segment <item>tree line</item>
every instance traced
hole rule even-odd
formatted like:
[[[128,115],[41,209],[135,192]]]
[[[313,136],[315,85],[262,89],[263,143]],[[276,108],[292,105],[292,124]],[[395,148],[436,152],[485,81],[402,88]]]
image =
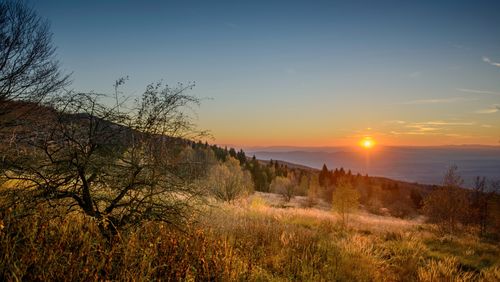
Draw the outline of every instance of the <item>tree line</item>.
[[[499,183],[478,177],[473,191],[464,190],[456,168],[448,170],[442,186],[429,187],[362,175],[340,168],[329,170],[325,164],[320,171],[297,168],[275,160],[267,162],[248,157],[243,150],[227,149],[201,142],[206,133],[198,130],[193,122],[191,108],[200,104],[200,99],[189,94],[195,83],[180,84],[173,86],[157,83],[147,85],[142,95],[132,102],[119,98],[120,89],[127,79],[118,79],[114,84],[115,92],[105,96],[94,93],[84,93],[66,90],[70,76],[62,73],[55,52],[48,23],[21,1],[5,1],[0,4],[0,181],[0,213],[1,217],[12,216],[13,207],[24,212],[16,212],[15,217],[35,211],[38,205],[50,206],[66,213],[79,212],[95,220],[104,236],[111,238],[121,229],[148,221],[162,221],[179,227],[190,220],[191,212],[210,196],[229,202],[256,191],[280,193],[286,202],[297,196],[305,196],[305,205],[311,207],[321,200],[331,204],[341,213],[346,213],[354,207],[361,206],[373,213],[404,217],[422,213],[442,230],[453,233],[462,226],[478,228],[481,235],[499,231]]]

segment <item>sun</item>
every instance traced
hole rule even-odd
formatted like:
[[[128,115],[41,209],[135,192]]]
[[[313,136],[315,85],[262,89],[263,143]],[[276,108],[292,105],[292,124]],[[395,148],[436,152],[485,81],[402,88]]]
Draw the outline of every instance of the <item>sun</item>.
[[[375,141],[370,137],[364,137],[360,142],[360,146],[366,149],[370,149],[374,147],[375,143]]]

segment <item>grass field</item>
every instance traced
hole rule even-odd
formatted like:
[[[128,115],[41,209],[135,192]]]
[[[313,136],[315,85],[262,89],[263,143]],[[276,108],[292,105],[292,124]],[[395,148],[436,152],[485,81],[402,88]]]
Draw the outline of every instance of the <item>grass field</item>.
[[[430,225],[424,224],[421,219],[407,220],[372,215],[361,211],[352,215],[347,229],[342,228],[337,218],[324,203],[314,208],[300,208],[300,198],[285,206],[276,195],[258,193],[233,205],[213,203],[184,230],[177,230],[158,223],[148,223],[121,235],[113,245],[107,244],[99,235],[95,223],[77,214],[66,217],[46,220],[45,210],[40,211],[29,220],[15,221],[8,214],[2,219],[0,242],[0,273],[5,280],[55,280],[98,280],[102,279],[135,280],[228,281],[248,280],[261,281],[500,281],[500,248],[497,243],[482,241],[476,237],[465,233],[455,236],[442,236]]]

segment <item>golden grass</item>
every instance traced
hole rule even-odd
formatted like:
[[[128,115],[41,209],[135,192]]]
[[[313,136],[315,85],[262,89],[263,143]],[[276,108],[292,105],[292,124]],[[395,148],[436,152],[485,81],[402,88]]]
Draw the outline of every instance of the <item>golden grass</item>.
[[[348,230],[344,230],[337,222],[338,217],[324,208],[305,209],[295,206],[288,208],[278,208],[271,196],[258,194],[233,205],[221,204],[206,208],[196,222],[181,232],[159,223],[146,223],[136,229],[121,233],[118,241],[112,245],[107,244],[99,235],[94,222],[76,214],[64,218],[46,220],[49,210],[42,210],[35,216],[29,219],[17,220],[10,214],[3,215],[0,231],[0,280],[82,280],[89,281],[107,279],[117,280],[234,281],[246,280],[255,281],[494,281],[500,281],[500,247],[468,235],[442,237],[434,232],[433,228],[416,220],[404,220],[361,213],[353,215]]]

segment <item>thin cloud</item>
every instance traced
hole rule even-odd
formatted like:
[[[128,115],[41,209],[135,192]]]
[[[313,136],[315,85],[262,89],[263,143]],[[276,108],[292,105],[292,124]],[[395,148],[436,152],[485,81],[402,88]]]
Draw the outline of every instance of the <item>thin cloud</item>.
[[[414,123],[416,124],[421,125],[425,125],[442,126],[468,126],[476,124],[473,122],[456,122],[438,121],[429,121],[428,122]]]
[[[486,109],[477,110],[475,113],[480,114],[492,114],[500,111],[500,105],[495,104],[490,107]]]
[[[449,134],[444,134],[444,136],[458,138],[466,138],[464,139],[470,138],[474,138],[474,136],[468,135],[459,134],[453,133],[447,133]],[[476,137],[478,137],[477,135]]]
[[[488,57],[483,56],[482,58],[483,62],[485,62],[491,65],[496,67],[500,67],[500,63],[493,61]]]
[[[416,131],[390,131],[390,134],[395,135],[436,135],[437,133],[426,132]]]
[[[390,124],[397,124],[401,125],[402,124],[406,124],[406,121],[400,120],[387,120],[389,121],[385,121],[385,123]]]
[[[400,104],[408,105],[427,104],[431,104],[448,103],[452,103],[459,102],[476,100],[476,99],[461,97],[453,97],[451,98],[429,99],[414,100],[410,101],[402,102]]]
[[[412,128],[418,131],[418,132],[422,132],[435,131],[442,129],[438,127],[433,127],[422,125],[416,124],[412,124],[414,125],[409,125],[406,127],[411,128]]]
[[[476,125],[476,122],[464,121],[452,121],[434,120],[429,121],[415,122],[407,122],[403,124],[398,124],[401,128],[394,130],[390,131],[390,134],[395,135],[440,135],[453,134],[453,130],[457,127],[470,126]],[[397,124],[396,122],[392,124]]]
[[[498,109],[494,108],[490,108],[492,109],[484,109],[478,110],[474,113],[483,114],[490,114],[498,112]]]
[[[483,90],[472,89],[462,88],[458,88],[455,90],[466,93],[479,94],[487,94],[496,95],[500,95],[500,92],[496,92]]]

